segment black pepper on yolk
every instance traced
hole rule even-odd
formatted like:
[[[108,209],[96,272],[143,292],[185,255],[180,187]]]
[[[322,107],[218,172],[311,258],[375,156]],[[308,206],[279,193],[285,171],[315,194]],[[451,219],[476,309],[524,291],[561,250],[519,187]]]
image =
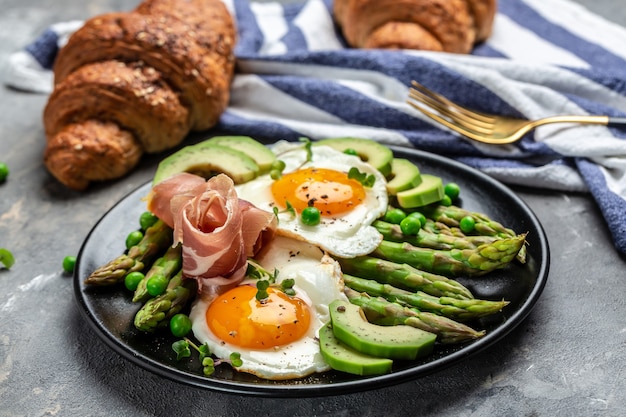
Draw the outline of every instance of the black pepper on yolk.
[[[362,203],[365,197],[365,191],[363,185],[356,180],[348,178],[348,174],[334,170],[321,168],[307,168],[288,173],[272,183],[271,191],[275,200],[285,208],[287,202],[300,213],[304,208],[311,206],[318,208],[322,216],[331,216],[348,212],[358,205]]]
[[[302,338],[308,331],[311,321],[311,315],[308,305],[298,297],[291,297],[280,291],[272,288],[267,289],[269,297],[261,302],[256,299],[257,288],[249,285],[243,285],[234,288],[217,297],[206,310],[206,323],[215,336],[222,340],[239,347],[255,349],[266,349],[284,345],[294,342]]]

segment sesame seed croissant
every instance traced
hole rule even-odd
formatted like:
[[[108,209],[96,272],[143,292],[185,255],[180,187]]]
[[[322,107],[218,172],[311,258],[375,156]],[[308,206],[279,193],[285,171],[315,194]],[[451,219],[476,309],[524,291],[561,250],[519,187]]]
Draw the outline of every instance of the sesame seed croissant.
[[[221,0],[145,0],[131,12],[108,13],[89,19],[69,39],[56,58],[54,69],[55,87],[44,110],[43,120],[47,138],[44,163],[53,176],[70,188],[83,191],[91,182],[117,179],[132,170],[143,154],[160,152],[178,145],[190,131],[202,131],[214,126],[227,106],[234,67],[235,26],[231,16]]]

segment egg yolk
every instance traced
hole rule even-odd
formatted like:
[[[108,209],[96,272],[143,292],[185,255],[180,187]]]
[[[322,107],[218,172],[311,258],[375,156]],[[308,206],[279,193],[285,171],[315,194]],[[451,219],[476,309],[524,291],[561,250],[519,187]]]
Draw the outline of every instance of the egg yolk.
[[[285,207],[287,200],[299,213],[305,208],[311,206],[318,208],[322,216],[331,216],[351,211],[356,206],[362,203],[365,198],[365,191],[363,185],[355,179],[350,179],[346,173],[329,169],[317,168],[307,168],[288,173],[272,183],[271,191],[276,202]]]
[[[291,297],[280,291],[272,288],[267,289],[269,297],[262,302],[256,299],[257,288],[247,285],[243,285],[234,288],[217,297],[211,304],[205,313],[207,325],[216,337],[231,344],[244,348],[257,349],[265,349],[285,345],[300,339],[307,333],[311,320],[309,308],[305,302],[296,297]]]

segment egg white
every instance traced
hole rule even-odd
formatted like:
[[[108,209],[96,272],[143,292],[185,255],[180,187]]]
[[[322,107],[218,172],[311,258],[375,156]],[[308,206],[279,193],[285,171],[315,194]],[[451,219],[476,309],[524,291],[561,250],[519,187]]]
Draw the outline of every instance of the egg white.
[[[318,336],[320,328],[330,320],[329,305],[333,300],[344,299],[342,274],[338,263],[313,245],[280,236],[274,239],[255,260],[268,271],[278,270],[277,283],[285,279],[294,279],[296,296],[300,298],[310,307],[311,321],[307,334],[299,340],[284,346],[262,350],[253,350],[233,345],[216,337],[208,327],[205,317],[206,311],[212,300],[200,299],[196,300],[190,313],[193,334],[202,343],[207,343],[212,353],[219,358],[228,358],[233,351],[241,354],[242,366],[234,368],[240,371],[250,373],[262,378],[276,380],[299,378],[318,372],[323,372],[330,369],[320,353]],[[247,285],[252,282],[246,280],[240,285]]]
[[[370,224],[376,219],[384,214],[388,204],[388,198],[385,178],[379,171],[356,156],[343,153],[326,146],[312,146],[312,159],[307,162],[307,155],[303,144],[282,141],[276,144],[272,149],[286,165],[284,173],[306,168],[325,168],[347,173],[354,166],[361,172],[374,175],[375,181],[372,187],[365,187],[366,195],[364,201],[349,212],[331,217],[322,217],[320,224],[315,226],[304,225],[298,217],[284,211],[279,213],[279,221],[277,233],[314,244],[338,257],[350,258],[371,253],[380,243],[383,236]],[[271,192],[271,186],[274,181],[268,173],[246,183],[236,186],[238,196],[265,210],[272,211],[277,204]]]

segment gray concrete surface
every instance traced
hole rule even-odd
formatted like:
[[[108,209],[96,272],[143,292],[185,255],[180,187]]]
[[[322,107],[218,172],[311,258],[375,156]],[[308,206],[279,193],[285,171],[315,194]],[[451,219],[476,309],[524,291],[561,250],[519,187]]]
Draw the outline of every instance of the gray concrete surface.
[[[11,163],[10,180],[0,186],[0,246],[10,247],[18,259],[11,271],[0,271],[0,414],[4,416],[243,416],[247,415],[342,416],[626,416],[626,283],[625,260],[616,253],[597,207],[589,196],[518,189],[519,195],[529,204],[544,225],[551,244],[552,258],[550,277],[542,297],[529,317],[499,344],[461,364],[429,376],[398,385],[360,393],[319,398],[266,399],[218,393],[190,387],[161,378],[125,360],[98,339],[79,314],[74,301],[71,277],[60,272],[63,256],[76,253],[86,235],[103,213],[124,195],[149,179],[156,161],[146,159],[132,175],[110,186],[94,188],[83,195],[66,191],[51,178],[41,164],[44,144],[41,116],[46,97],[2,88],[0,95],[0,159]],[[0,0],[0,65],[4,65],[8,55],[36,37],[49,23],[76,18],[80,19],[111,10],[132,8],[133,0]],[[626,26],[626,7],[612,0],[579,0],[582,4],[616,22]]]

